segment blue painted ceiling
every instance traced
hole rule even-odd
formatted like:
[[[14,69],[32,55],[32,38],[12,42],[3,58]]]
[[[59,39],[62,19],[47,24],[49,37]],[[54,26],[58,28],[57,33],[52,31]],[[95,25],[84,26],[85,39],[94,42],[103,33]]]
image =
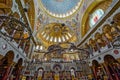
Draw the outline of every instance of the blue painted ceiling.
[[[57,14],[64,14],[68,12],[74,8],[78,3],[79,2],[81,1],[79,0],[41,0],[42,3],[45,8],[51,12]]]

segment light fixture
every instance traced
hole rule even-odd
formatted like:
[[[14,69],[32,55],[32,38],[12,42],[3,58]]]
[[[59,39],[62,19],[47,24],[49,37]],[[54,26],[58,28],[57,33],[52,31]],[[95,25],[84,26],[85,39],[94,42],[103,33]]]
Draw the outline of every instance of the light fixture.
[[[2,26],[0,27],[5,29],[0,29],[0,33],[9,38],[12,40],[12,39],[17,40],[30,40],[30,39],[32,36],[32,32],[28,24],[25,24],[21,21],[17,19],[12,16],[9,16],[1,15],[0,18],[1,23],[7,22],[5,23],[6,25],[5,26],[1,25]],[[21,37],[16,37],[14,35],[17,33],[19,33]],[[25,37],[22,37],[23,36],[24,36],[24,31],[26,35],[27,32],[27,36]],[[7,30],[12,31],[8,33]]]
[[[37,51],[39,49],[39,45],[37,45],[36,48]]]
[[[61,44],[63,43],[56,44],[49,46],[46,52],[41,52],[46,54],[44,54],[44,59],[46,55],[49,54],[56,52],[54,53],[58,54],[56,53],[61,54],[59,55],[66,53],[64,52],[70,53],[68,52],[72,53],[70,52],[76,52],[77,51],[80,55],[82,51],[82,54],[88,54],[79,60],[85,61],[83,60],[85,60],[89,57],[90,53],[89,55],[90,52],[85,49],[81,48],[78,48],[74,43],[66,42],[63,44],[69,44],[71,46],[67,48],[61,47]]]

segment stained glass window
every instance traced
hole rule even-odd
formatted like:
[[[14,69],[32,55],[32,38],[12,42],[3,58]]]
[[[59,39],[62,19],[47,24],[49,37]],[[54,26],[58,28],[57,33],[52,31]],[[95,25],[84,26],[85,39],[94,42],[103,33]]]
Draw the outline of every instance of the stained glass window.
[[[100,18],[104,15],[104,11],[101,9],[97,9],[96,11],[91,14],[89,22],[90,27],[93,27]]]

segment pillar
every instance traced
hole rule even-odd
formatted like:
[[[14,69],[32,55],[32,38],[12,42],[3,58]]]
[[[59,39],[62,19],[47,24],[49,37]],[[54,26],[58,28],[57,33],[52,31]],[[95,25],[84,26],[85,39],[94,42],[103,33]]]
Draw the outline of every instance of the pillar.
[[[113,80],[111,75],[109,71],[106,63],[103,63],[103,67],[105,67],[106,72],[108,76],[110,79],[111,80]]]
[[[119,80],[118,76],[113,67],[114,67],[114,65],[110,65],[110,66],[114,73],[114,75],[116,79],[117,80]]]
[[[95,78],[97,79],[97,75],[95,69],[95,67],[94,66],[90,67],[92,68],[93,72]]]
[[[2,80],[6,80],[10,77],[9,76],[11,69],[12,65],[10,64],[11,65],[7,66],[7,68],[3,77]]]

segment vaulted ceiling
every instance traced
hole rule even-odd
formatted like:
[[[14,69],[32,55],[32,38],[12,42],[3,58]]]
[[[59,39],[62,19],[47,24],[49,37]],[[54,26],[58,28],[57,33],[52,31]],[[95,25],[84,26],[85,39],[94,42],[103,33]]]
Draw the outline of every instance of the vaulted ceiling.
[[[47,51],[47,49],[50,45],[62,43],[69,42],[75,43],[76,46],[81,41],[83,37],[84,38],[86,34],[92,27],[91,25],[90,27],[90,19],[93,14],[94,15],[96,15],[96,13],[99,13],[99,15],[102,11],[102,15],[97,17],[99,17],[99,18],[103,15],[110,5],[112,1],[113,0],[26,0],[22,1],[16,0],[1,0],[0,2],[0,6],[1,10],[3,8],[5,9],[2,11],[0,11],[0,14],[6,13],[10,13],[11,9],[12,10],[14,17],[18,18],[18,19],[22,17],[28,16],[25,20],[25,21],[29,20],[31,31],[32,29],[33,35],[38,46],[39,45],[45,47]],[[98,16],[94,16],[92,17],[93,19],[95,18],[95,23],[99,20],[97,19],[96,21],[96,17]],[[27,13],[24,13],[24,9],[26,8],[27,9]],[[65,44],[64,46],[66,46]],[[92,21],[93,23],[93,20]],[[93,26],[94,28],[94,25]]]
[[[34,1],[35,3],[36,8],[37,6],[36,10],[37,14],[36,13],[37,17],[36,15],[37,20],[37,24],[35,25],[36,27],[36,32],[38,43],[43,44],[45,46],[47,45],[48,46],[52,44],[55,44],[65,42],[72,42],[77,43],[77,41],[79,41],[80,37],[79,39],[80,32],[79,28],[80,24],[79,19],[79,10],[82,4],[83,0],[48,0],[50,1],[46,0],[36,0]],[[47,32],[48,31],[50,32]]]

